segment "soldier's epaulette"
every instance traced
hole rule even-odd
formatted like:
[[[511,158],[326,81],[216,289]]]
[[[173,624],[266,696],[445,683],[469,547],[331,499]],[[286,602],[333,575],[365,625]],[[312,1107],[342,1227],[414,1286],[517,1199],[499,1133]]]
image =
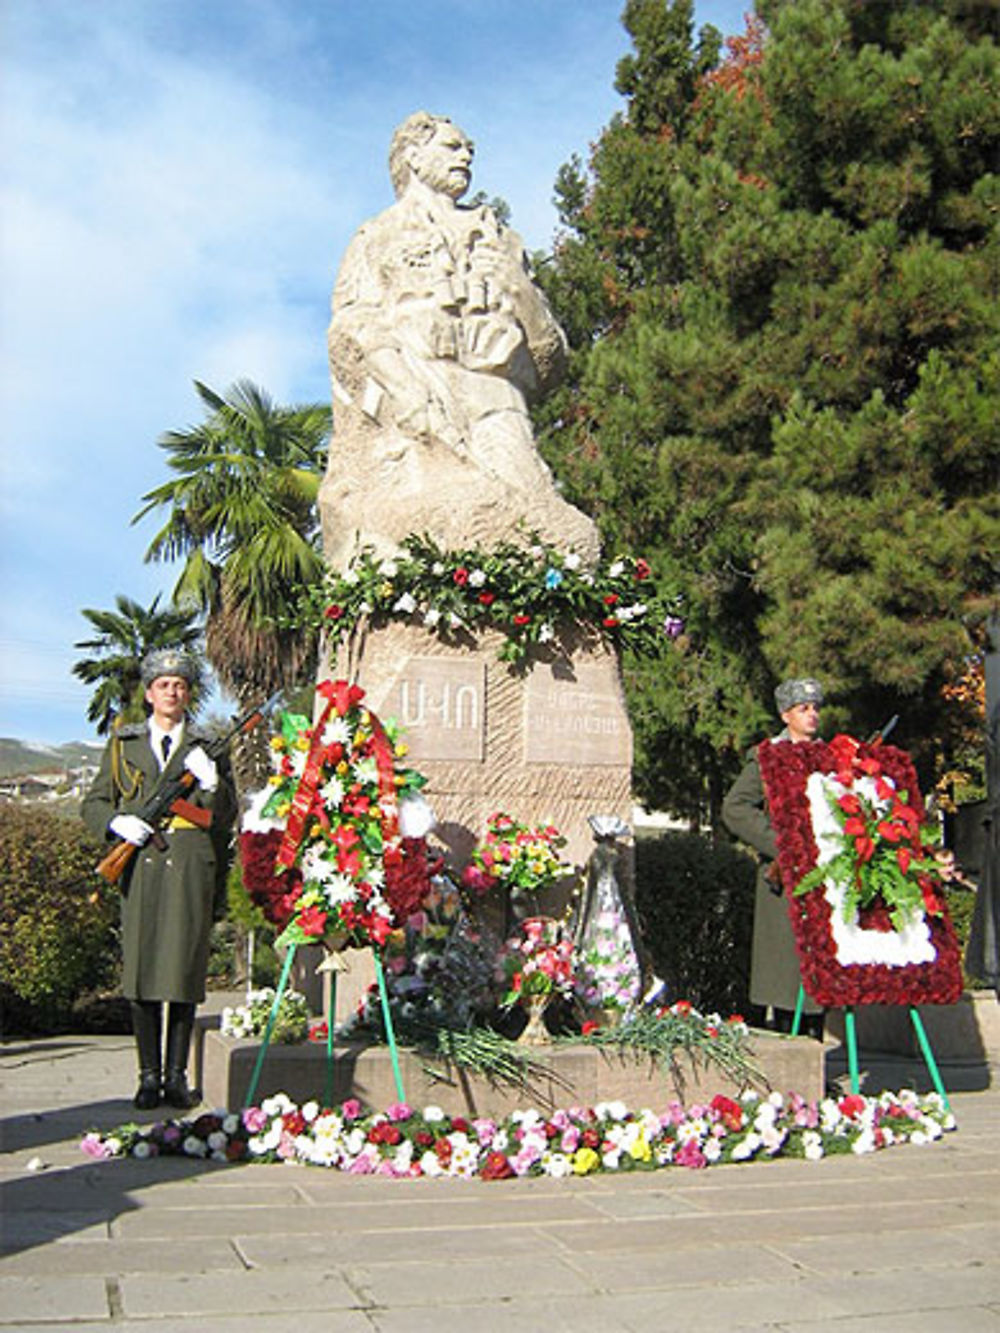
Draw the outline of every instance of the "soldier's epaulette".
[[[144,722],[136,722],[138,723],[125,724],[117,728],[115,734],[121,739],[132,739],[142,737],[148,734],[148,725]]]

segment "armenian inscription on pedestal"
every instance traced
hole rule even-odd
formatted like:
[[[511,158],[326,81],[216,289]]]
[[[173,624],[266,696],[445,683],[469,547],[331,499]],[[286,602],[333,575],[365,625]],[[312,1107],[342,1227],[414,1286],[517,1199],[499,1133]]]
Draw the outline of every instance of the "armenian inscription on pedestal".
[[[403,729],[411,760],[418,765],[421,760],[469,760],[482,762],[484,757],[485,713],[485,665],[481,660],[434,657],[409,657],[389,685],[381,700],[373,702],[379,715],[395,718]]]
[[[631,762],[631,733],[619,694],[612,689],[613,679],[605,667],[578,663],[573,668],[571,678],[564,678],[551,668],[536,666],[527,678],[525,694],[525,760],[530,763],[589,766],[629,766]]]

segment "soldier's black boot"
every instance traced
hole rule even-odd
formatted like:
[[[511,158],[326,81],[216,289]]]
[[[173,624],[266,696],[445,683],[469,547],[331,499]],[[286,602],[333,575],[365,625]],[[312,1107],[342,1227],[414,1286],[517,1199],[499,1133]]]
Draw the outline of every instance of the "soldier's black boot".
[[[134,1107],[139,1110],[155,1109],[161,1102],[161,1004],[156,1001],[130,1001],[133,1030],[139,1059],[139,1086],[133,1101]]]
[[[168,1008],[167,1042],[166,1047],[166,1068],[164,1084],[163,1099],[168,1105],[187,1111],[201,1102],[201,1091],[189,1089],[186,1072],[196,1006],[192,1003],[171,1002]]]

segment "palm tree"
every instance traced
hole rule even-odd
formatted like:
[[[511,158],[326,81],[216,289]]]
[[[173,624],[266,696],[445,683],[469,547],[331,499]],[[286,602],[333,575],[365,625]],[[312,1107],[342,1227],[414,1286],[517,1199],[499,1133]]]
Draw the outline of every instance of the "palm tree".
[[[115,599],[116,611],[85,608],[81,612],[96,632],[95,637],[75,642],[74,647],[94,652],[96,656],[79,660],[72,667],[73,673],[87,685],[97,685],[87,710],[88,721],[95,723],[99,735],[106,735],[117,720],[136,721],[144,717],[140,666],[142,658],[152,650],[169,647],[198,650],[202,635],[198,612],[193,609],[174,608],[159,610],[159,593],[148,608],[120,593]]]
[[[133,522],[162,507],[170,507],[166,522],[147,547],[146,560],[185,560],[173,596],[178,605],[197,607],[206,617],[206,653],[222,685],[246,710],[277,691],[294,688],[315,672],[316,634],[280,624],[304,588],[321,576],[323,565],[316,504],[331,426],[331,408],[319,404],[285,407],[275,405],[263,389],[242,379],[221,395],[197,380],[194,385],[207,413],[205,421],[189,430],[165,432],[158,441],[175,476],[143,497],[144,505]],[[237,781],[243,788],[266,773],[266,750],[251,742],[235,756]]]

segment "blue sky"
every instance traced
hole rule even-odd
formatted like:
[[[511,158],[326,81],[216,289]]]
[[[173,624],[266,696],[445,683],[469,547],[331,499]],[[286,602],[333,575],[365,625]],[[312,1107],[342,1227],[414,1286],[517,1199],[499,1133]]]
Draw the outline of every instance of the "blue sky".
[[[329,399],[325,336],[334,271],[356,226],[392,201],[385,159],[393,128],[419,108],[454,118],[476,141],[473,188],[504,197],[529,248],[548,249],[557,224],[551,200],[556,172],[573,153],[583,156],[621,102],[613,90],[615,64],[629,49],[618,0],[106,0],[0,0],[0,416],[5,434],[0,466],[0,735],[51,743],[93,737],[86,715],[88,690],[71,675],[75,640],[88,636],[80,607],[111,607],[118,592],[147,603],[162,589],[165,601],[178,571],[142,562],[155,519],[130,527],[143,494],[167,477],[158,435],[202,420],[194,378],[221,390],[247,376],[284,403]],[[698,0],[694,18],[730,34],[741,30],[749,0]]]

